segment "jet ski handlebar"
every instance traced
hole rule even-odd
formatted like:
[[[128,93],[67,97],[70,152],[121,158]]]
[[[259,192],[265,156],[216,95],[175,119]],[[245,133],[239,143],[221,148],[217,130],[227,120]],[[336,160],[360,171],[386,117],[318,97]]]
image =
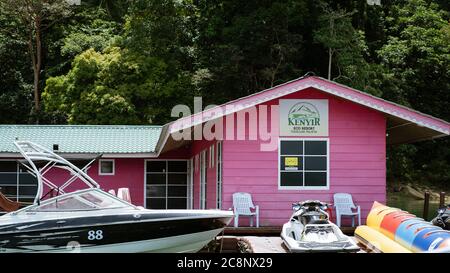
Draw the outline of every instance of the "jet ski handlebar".
[[[329,205],[326,203],[322,202],[318,200],[308,200],[306,201],[294,203],[292,204],[292,208],[295,212],[301,209],[312,211],[310,210],[322,210],[324,211],[328,209]]]

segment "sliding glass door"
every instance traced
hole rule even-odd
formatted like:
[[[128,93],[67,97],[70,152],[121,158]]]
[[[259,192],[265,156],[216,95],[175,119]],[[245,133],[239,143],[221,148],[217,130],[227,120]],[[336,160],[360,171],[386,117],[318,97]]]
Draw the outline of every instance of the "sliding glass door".
[[[188,184],[189,180],[188,160],[148,160],[146,163],[146,207],[150,209],[187,209],[190,202],[188,192],[189,188]]]

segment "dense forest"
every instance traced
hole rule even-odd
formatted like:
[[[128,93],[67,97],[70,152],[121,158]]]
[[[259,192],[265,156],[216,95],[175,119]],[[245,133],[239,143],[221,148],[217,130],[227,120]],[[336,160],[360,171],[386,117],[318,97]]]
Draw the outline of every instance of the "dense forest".
[[[372,5],[374,1],[352,0],[283,0],[82,0],[80,5],[71,5],[65,0],[0,0],[0,124],[162,124],[170,120],[170,108],[178,103],[192,104],[194,95],[203,97],[205,105],[210,103],[219,104],[299,77],[310,72],[435,116],[450,121],[450,2],[446,0],[382,0],[380,5]],[[450,140],[446,138],[410,145],[388,147],[388,175],[390,181],[416,181],[450,186]]]

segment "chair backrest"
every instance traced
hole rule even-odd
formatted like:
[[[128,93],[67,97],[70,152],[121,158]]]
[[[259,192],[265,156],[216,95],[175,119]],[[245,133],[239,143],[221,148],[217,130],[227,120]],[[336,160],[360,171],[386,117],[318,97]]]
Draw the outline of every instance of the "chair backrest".
[[[251,212],[250,208],[254,208],[254,207],[251,196],[249,193],[242,192],[238,192],[233,194],[233,206],[235,210],[238,214],[250,214]]]
[[[129,188],[119,188],[118,190],[117,197],[121,199],[130,203],[131,203],[131,197],[130,193]]]
[[[116,196],[115,190],[113,189],[111,189],[107,192],[109,193],[115,196]]]
[[[340,213],[352,213],[352,208],[355,208],[355,206],[353,202],[351,194],[345,193],[335,193],[334,196],[334,206],[338,209]]]

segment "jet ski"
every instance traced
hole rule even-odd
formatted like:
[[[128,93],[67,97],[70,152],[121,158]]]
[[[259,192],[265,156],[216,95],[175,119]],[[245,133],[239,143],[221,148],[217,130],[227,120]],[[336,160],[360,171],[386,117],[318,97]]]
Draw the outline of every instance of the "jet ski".
[[[440,227],[445,230],[450,230],[450,204],[447,205],[447,206],[439,208],[438,211],[438,215],[431,221],[433,225]]]
[[[290,252],[356,252],[360,250],[354,241],[347,236],[343,234],[341,230],[333,223],[329,221],[329,216],[326,210],[328,206],[327,204],[317,200],[309,200],[302,202],[294,203],[292,207],[294,211],[289,221],[283,225],[281,236],[285,244]]]

